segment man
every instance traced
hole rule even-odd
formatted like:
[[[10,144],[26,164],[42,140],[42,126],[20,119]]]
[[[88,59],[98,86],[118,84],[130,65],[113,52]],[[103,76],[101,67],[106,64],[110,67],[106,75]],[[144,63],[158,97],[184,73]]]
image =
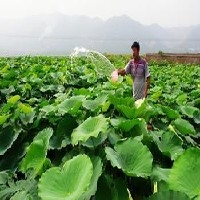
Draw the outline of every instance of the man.
[[[134,42],[131,48],[133,52],[133,59],[129,61],[129,62],[125,67],[124,69],[120,69],[116,72],[118,72],[118,75],[122,75],[123,76],[130,73],[134,81],[133,88],[133,95],[135,99],[136,100],[140,99],[145,98],[147,97],[147,93],[150,85],[150,75],[149,71],[148,66],[145,60],[141,58],[139,54],[140,50],[140,46],[138,42]]]

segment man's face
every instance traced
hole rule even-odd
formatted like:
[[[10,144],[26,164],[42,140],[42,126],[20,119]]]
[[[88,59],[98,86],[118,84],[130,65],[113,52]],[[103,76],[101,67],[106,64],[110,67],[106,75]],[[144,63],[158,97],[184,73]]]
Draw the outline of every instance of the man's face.
[[[133,54],[133,58],[135,58],[139,56],[139,50],[138,49],[134,47],[133,49],[132,47]]]

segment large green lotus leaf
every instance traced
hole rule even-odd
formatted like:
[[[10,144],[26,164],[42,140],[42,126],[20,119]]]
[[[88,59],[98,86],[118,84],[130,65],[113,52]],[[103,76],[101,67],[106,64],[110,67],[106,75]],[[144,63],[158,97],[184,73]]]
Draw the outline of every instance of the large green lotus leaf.
[[[118,168],[123,170],[128,176],[141,177],[146,177],[150,175],[152,170],[152,163],[153,159],[152,155],[147,147],[145,146],[139,141],[133,138],[130,138],[125,141],[116,144],[114,148],[115,150],[109,147],[106,147],[105,152],[106,150],[106,156],[108,160],[110,160],[113,167],[118,167]]]
[[[29,105],[27,104],[19,103],[18,106],[19,110],[20,108],[21,113],[28,114],[33,112],[33,108]]]
[[[145,120],[143,119],[138,118],[134,119],[118,118],[114,118],[110,120],[112,126],[116,128],[120,129],[124,132],[128,132],[126,134],[126,136],[133,137],[143,135],[147,136],[147,128]]]
[[[108,95],[102,95],[93,100],[87,100],[83,101],[83,107],[89,110],[94,111],[98,109],[98,108],[100,109],[106,101],[108,97]]]
[[[78,155],[70,160],[66,161],[62,168],[56,167],[51,168],[44,173],[42,175],[39,181],[38,187],[39,189],[39,193],[38,193],[42,200],[79,200],[85,192],[86,192],[90,185],[93,173],[93,166],[91,161],[89,157],[85,155]]]
[[[140,118],[139,121],[139,123],[135,125],[135,126],[132,130],[131,134],[129,135],[132,137],[143,135],[145,137],[149,137],[148,130],[147,132],[147,127],[146,123],[144,119]]]
[[[97,191],[95,195],[95,200],[129,200],[129,195],[127,190],[126,185],[122,179],[116,178],[114,179],[107,175],[102,175],[99,180],[98,182],[98,186]]]
[[[195,123],[200,124],[200,109],[199,111],[195,111],[194,114],[194,119]]]
[[[163,168],[161,168],[157,166],[156,165],[153,169],[151,176],[151,178],[154,182],[157,181],[163,181],[167,182],[169,175],[171,169]]]
[[[196,99],[196,98],[200,97],[200,89],[195,89],[197,90],[192,90],[190,93],[191,96]]]
[[[73,115],[77,113],[82,104],[83,99],[84,101],[84,96],[74,96],[69,99],[67,99],[58,105],[58,112],[63,115],[67,113],[71,114]]]
[[[171,108],[166,106],[162,106],[162,111],[166,114],[169,119],[176,119],[180,117],[179,113],[175,110],[171,109]]]
[[[78,125],[75,118],[68,114],[66,114],[60,121],[58,124],[57,128],[55,132],[51,138],[50,141],[50,147],[54,149],[58,149],[64,147],[68,144],[71,143],[70,139],[73,129],[77,127]]]
[[[22,159],[24,156],[26,152],[26,148],[28,144],[26,143],[21,143],[17,141],[15,142],[14,142],[10,149],[7,150],[0,161],[0,171],[8,170],[12,171],[16,171],[18,168],[19,163]],[[12,162],[9,161],[13,160],[12,161]]]
[[[126,118],[131,119],[138,117],[137,116],[136,109],[132,107],[130,107],[123,105],[119,105],[116,107],[118,111],[122,113]]]
[[[181,155],[183,152],[182,143],[183,143],[181,138],[173,132],[172,131],[162,132],[161,138],[157,133],[158,132],[152,132],[153,138],[161,152],[165,155],[169,157],[173,160],[175,160],[177,156]]]
[[[46,114],[47,115],[51,113],[55,113],[57,111],[57,107],[52,105],[47,105],[43,106],[40,110]]]
[[[114,119],[114,118],[110,120],[112,126],[113,126],[122,130],[123,131],[127,132],[131,130],[136,124],[140,123],[140,120],[138,119],[132,119],[118,118]]]
[[[4,124],[6,122],[10,115],[1,115],[0,118],[0,125]]]
[[[192,198],[196,196],[200,196],[200,149],[196,148],[191,148],[186,150],[183,154],[176,159],[171,170],[171,172],[169,176],[168,182],[170,189],[186,193],[190,198]]]
[[[193,104],[194,102],[194,106],[199,108],[200,110],[200,98],[196,98],[198,99],[194,99]]]
[[[97,136],[101,133],[105,133],[107,129],[108,125],[107,119],[102,115],[100,115],[96,117],[90,117],[87,119],[75,129],[74,130],[71,136],[72,142],[73,146],[74,145],[78,144],[78,142],[85,142],[91,137],[99,137]]]
[[[13,85],[11,86],[9,86],[9,87],[5,89],[1,89],[1,93],[7,95],[11,94],[11,93],[15,92],[15,89]],[[4,82],[3,80],[2,82]]]
[[[17,95],[10,97],[7,101],[7,103],[14,104],[15,104],[20,100],[20,96],[18,95]]]
[[[53,91],[60,92],[60,93],[64,91],[65,89],[63,85],[52,84],[48,85],[47,84],[43,85],[40,89],[40,91],[45,92],[49,91]]]
[[[31,112],[27,114],[23,113],[20,114],[20,119],[24,125],[27,125],[29,123],[33,123],[33,122],[36,112],[34,111]]]
[[[100,105],[101,106],[97,100],[86,100],[84,101],[83,102],[83,107],[87,109],[87,110],[96,111],[98,109],[100,109]]]
[[[93,173],[90,183],[89,187],[85,193],[83,194],[79,200],[90,200],[92,195],[94,195],[96,193],[97,189],[97,182],[102,173],[102,167],[103,165],[100,158],[98,157],[94,157],[91,159],[93,166]]]
[[[9,175],[6,171],[1,171],[0,174],[0,185],[5,185],[9,179],[10,176]]]
[[[182,113],[183,114],[189,117],[189,118],[193,118],[194,112],[200,110],[198,108],[186,105],[187,106],[180,106],[180,109]]]
[[[138,118],[142,118],[145,119],[146,122],[149,122],[150,118],[156,115],[157,114],[155,109],[151,106],[147,104],[146,108],[145,108],[143,113],[142,111],[139,115],[138,113],[137,116]]]
[[[180,192],[172,191],[161,191],[163,192],[159,192],[154,194],[145,200],[190,200],[190,198],[185,194]]]
[[[156,101],[162,96],[162,90],[160,90],[162,89],[158,90],[152,93],[151,98],[152,99]]]
[[[176,101],[179,105],[183,105],[187,100],[187,96],[188,97],[186,93],[182,93],[184,94],[180,94],[176,99]]]
[[[79,88],[81,89],[74,89],[74,94],[77,95],[91,96],[91,91],[89,89],[83,88]]]
[[[149,120],[150,116],[154,114],[154,109],[148,104],[146,99],[140,99],[136,101],[135,100],[135,105],[136,111],[135,109],[136,115],[136,117],[139,118],[143,118],[147,121]]]
[[[114,145],[121,140],[121,135],[117,133],[117,131],[113,129],[115,128],[111,128],[109,131],[108,138],[109,142],[113,145]]]
[[[0,155],[2,155],[11,147],[13,143],[17,138],[19,134],[14,132],[13,128],[11,126],[7,126],[7,127],[1,130],[0,133]]]
[[[108,101],[104,103],[103,103],[101,107],[101,109],[103,113],[107,112],[110,106],[110,102]]]
[[[47,128],[39,132],[36,136],[33,141],[27,149],[27,151],[26,155],[23,159],[21,164],[21,168],[22,172],[25,172],[30,169],[33,169],[34,172],[33,175],[36,175],[40,170],[42,168],[45,161],[48,148],[49,144],[49,140],[53,133],[53,131],[51,128]]]
[[[111,103],[112,104],[116,107],[119,105],[124,105],[128,107],[133,107],[134,109],[134,99],[132,97],[120,98],[116,97],[116,95],[110,95],[109,98],[109,100]]]
[[[196,132],[192,124],[189,123],[189,121],[179,118],[175,120],[174,123],[175,128],[182,134],[186,135],[190,134],[192,135],[196,134]]]
[[[104,132],[106,133],[101,133],[96,137],[91,137],[85,142],[80,142],[80,144],[89,148],[92,148],[93,149],[100,145],[107,139],[108,135],[109,128],[108,131]]]

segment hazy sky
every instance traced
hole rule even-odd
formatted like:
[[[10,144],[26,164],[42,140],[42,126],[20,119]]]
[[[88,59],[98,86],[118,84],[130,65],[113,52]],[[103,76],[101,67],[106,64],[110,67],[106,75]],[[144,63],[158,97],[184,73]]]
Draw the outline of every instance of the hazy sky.
[[[34,15],[44,13],[44,14],[49,13],[59,12],[70,15],[77,14],[82,15],[82,14],[94,17],[95,16],[100,17],[104,19],[117,15],[127,14],[132,18],[144,24],[148,24],[157,23],[161,25],[166,27],[173,26],[186,26],[191,25],[200,24],[200,0],[134,0],[0,0],[0,17],[7,18],[25,17],[29,15]]]

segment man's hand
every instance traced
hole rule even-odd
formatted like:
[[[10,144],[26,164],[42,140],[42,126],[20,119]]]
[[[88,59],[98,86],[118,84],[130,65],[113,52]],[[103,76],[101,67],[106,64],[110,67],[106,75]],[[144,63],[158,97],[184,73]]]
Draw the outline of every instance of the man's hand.
[[[125,69],[118,69],[118,74],[123,76],[127,74],[126,73]]]

